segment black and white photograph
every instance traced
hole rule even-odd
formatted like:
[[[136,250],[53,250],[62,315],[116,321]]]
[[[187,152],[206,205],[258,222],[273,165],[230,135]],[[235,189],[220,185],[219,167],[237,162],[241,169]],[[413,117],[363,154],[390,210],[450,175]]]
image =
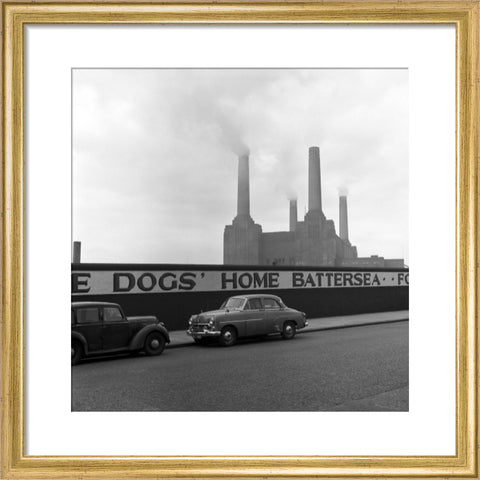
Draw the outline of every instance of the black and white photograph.
[[[295,68],[287,69],[73,68],[71,76],[72,97],[71,394],[71,411],[256,412],[409,412],[409,74],[407,68]]]

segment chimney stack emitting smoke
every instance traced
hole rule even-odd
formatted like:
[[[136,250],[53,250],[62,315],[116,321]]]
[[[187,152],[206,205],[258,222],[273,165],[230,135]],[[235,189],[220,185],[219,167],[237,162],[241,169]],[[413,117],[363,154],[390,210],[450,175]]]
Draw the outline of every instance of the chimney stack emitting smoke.
[[[339,235],[342,240],[348,240],[348,216],[347,203],[347,199],[346,195],[340,195],[339,198]]]
[[[308,211],[322,211],[321,192],[321,181],[320,162],[320,158],[319,147],[309,147],[309,186]]]
[[[296,230],[297,226],[297,199],[291,199],[290,202],[290,216],[289,220],[290,220],[289,224],[289,228],[290,232],[292,232]]]
[[[239,156],[238,161],[238,185],[237,208],[237,215],[250,215],[250,207],[249,184],[249,158],[248,154],[244,154]]]

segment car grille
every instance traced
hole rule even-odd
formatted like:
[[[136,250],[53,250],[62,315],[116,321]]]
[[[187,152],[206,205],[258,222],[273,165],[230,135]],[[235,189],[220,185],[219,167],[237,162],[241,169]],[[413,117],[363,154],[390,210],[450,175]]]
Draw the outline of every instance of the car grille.
[[[194,332],[197,332],[204,331],[204,330],[209,328],[209,325],[205,324],[194,324],[191,326],[191,330]]]

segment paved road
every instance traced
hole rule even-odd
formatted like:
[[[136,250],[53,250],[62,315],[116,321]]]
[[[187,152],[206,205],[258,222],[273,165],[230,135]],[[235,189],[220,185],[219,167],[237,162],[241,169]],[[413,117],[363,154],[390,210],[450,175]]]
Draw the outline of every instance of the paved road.
[[[396,323],[299,334],[294,340],[286,341],[274,336],[262,341],[249,341],[230,348],[223,348],[215,345],[166,350],[160,357],[125,357],[88,361],[72,368],[72,411],[91,411],[408,411],[408,321]]]

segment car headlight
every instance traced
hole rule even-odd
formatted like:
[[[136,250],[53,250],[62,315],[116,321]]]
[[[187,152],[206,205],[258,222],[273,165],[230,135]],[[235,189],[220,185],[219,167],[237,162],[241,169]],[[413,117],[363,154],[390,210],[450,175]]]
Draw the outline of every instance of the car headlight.
[[[212,320],[211,318],[208,323],[209,323],[210,326],[213,326],[214,322],[213,318]]]
[[[188,322],[189,325],[192,325],[193,321],[193,316],[191,317],[190,318]]]

